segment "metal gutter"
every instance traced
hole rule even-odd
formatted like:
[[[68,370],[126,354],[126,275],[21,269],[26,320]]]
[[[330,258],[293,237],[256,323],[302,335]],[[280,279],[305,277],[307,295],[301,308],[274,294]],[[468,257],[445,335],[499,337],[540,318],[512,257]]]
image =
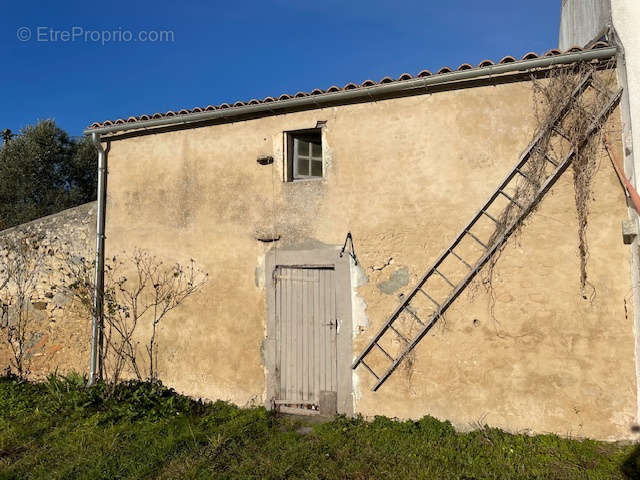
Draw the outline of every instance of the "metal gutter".
[[[102,378],[102,337],[104,302],[104,262],[106,196],[107,162],[107,154],[102,146],[100,134],[92,131],[91,138],[93,143],[98,152],[97,206],[96,251],[94,281],[93,316],[92,323],[90,371],[88,384],[92,385],[98,380]]]
[[[416,90],[454,82],[515,72],[522,72],[537,68],[542,68],[582,61],[601,60],[613,57],[617,51],[616,46],[584,51],[501,64],[407,80],[353,89],[257,104],[234,107],[226,109],[192,113],[161,118],[86,129],[85,134],[108,134],[130,130],[151,129],[162,126],[179,125],[233,117],[264,112],[275,114],[284,113],[287,109],[306,107],[315,107],[319,108],[344,101],[362,99],[373,100],[377,97],[394,93],[412,93]]]

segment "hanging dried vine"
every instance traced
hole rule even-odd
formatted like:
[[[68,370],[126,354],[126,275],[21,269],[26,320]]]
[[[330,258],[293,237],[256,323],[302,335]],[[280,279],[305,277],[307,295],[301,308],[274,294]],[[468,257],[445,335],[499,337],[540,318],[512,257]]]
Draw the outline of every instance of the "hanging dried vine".
[[[516,238],[523,228],[523,220],[520,216],[520,209],[516,204],[526,206],[535,202],[537,193],[550,174],[548,157],[561,161],[572,149],[575,153],[572,164],[574,198],[577,215],[578,254],[580,262],[580,285],[583,298],[588,298],[587,291],[589,284],[587,270],[588,253],[587,230],[590,206],[593,195],[592,185],[594,176],[597,171],[601,136],[597,134],[589,135],[593,125],[597,127],[595,131],[599,132],[606,119],[597,119],[598,115],[610,100],[613,94],[612,87],[615,83],[612,65],[604,66],[586,62],[582,62],[552,70],[543,78],[532,76],[536,126],[536,137],[540,139],[522,170],[526,178],[518,178],[514,191],[510,193],[515,203],[509,203],[497,218],[497,225],[488,242],[493,245],[515,222],[515,228],[511,236]],[[480,279],[493,298],[493,283],[496,265],[506,243],[491,257]],[[585,75],[592,73],[592,86],[587,93],[577,96],[566,114],[562,117],[562,109]],[[535,203],[531,213],[535,212],[539,206]],[[491,307],[493,312],[493,299]]]

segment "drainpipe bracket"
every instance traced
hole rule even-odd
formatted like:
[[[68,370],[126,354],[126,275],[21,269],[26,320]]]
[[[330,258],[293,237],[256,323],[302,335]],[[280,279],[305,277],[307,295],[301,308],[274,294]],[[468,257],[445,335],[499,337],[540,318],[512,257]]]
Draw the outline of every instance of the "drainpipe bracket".
[[[637,236],[638,232],[637,222],[631,219],[627,219],[622,221],[622,232],[623,242],[626,246],[632,244]]]

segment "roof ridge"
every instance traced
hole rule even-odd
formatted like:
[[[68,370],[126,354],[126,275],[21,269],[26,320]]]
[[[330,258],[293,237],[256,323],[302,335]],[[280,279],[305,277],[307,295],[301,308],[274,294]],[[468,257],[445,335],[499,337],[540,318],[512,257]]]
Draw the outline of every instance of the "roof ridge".
[[[231,104],[225,102],[218,105],[208,105],[204,107],[194,107],[190,109],[182,109],[178,111],[170,110],[163,113],[159,112],[128,117],[127,119],[121,118],[92,123],[87,129],[92,129],[138,122],[181,115],[234,108],[243,106],[263,104],[304,97],[369,87],[390,83],[406,81],[414,79],[460,71],[485,68],[491,66],[560,55],[570,53],[580,52],[602,48],[606,48],[610,46],[607,42],[599,41],[587,48],[575,46],[563,51],[553,48],[540,55],[532,51],[527,53],[519,60],[509,55],[503,57],[500,61],[496,63],[489,59],[485,59],[475,67],[468,63],[463,63],[455,70],[447,66],[441,67],[435,74],[428,70],[422,70],[414,76],[408,73],[403,73],[396,79],[385,75],[378,83],[369,79],[359,84],[350,82],[342,87],[333,85],[324,90],[317,88],[309,92],[300,91],[293,95],[283,93],[278,98],[269,96],[262,99],[252,99],[248,101],[237,101]]]

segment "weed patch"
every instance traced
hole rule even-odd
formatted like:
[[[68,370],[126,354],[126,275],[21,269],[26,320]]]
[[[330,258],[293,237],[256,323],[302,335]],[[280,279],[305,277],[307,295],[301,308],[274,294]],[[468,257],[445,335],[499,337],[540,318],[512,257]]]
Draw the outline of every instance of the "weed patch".
[[[633,447],[586,440],[571,440],[552,435],[514,435],[486,427],[467,433],[457,433],[451,424],[427,416],[418,421],[399,421],[379,416],[369,423],[361,418],[338,417],[329,422],[314,425],[305,435],[298,432],[304,422],[278,416],[262,408],[242,409],[224,402],[206,403],[184,397],[158,383],[128,382],[109,390],[101,384],[85,389],[83,377],[72,375],[68,377],[51,376],[45,383],[31,383],[12,378],[0,379],[0,479],[73,479],[208,478],[275,479],[293,478],[316,479],[612,479],[637,478],[637,454]]]

